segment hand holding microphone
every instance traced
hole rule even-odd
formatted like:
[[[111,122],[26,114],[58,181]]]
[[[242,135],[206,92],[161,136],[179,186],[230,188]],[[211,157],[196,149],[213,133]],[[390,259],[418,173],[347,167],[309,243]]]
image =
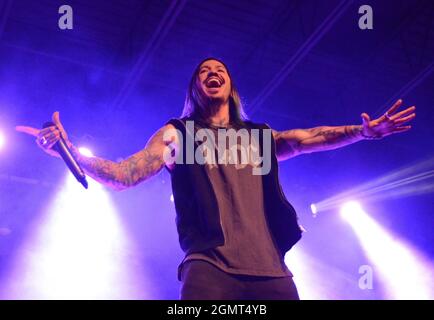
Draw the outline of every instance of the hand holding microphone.
[[[51,156],[60,157],[64,160],[66,164],[78,181],[87,189],[88,185],[84,172],[79,165],[70,150],[72,146],[68,139],[68,136],[60,121],[59,112],[54,112],[52,118],[52,122],[48,122],[44,124],[42,129],[25,126],[17,126],[16,130],[36,137],[36,142],[38,146]]]

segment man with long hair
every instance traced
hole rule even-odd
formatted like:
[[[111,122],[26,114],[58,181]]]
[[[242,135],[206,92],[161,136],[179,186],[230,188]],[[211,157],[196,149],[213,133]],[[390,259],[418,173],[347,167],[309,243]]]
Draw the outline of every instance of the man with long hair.
[[[298,294],[290,271],[284,263],[284,255],[301,237],[301,228],[297,222],[297,215],[283,194],[278,177],[278,161],[282,161],[304,153],[335,149],[366,139],[380,139],[391,134],[407,131],[411,127],[405,124],[415,117],[415,106],[396,112],[403,101],[399,100],[380,118],[372,120],[366,113],[362,114],[362,125],[355,125],[276,131],[263,124],[249,121],[244,112],[240,98],[227,66],[217,58],[208,58],[199,63],[191,78],[182,115],[179,119],[171,119],[151,137],[144,149],[124,160],[116,162],[99,158],[82,156],[70,141],[60,121],[58,111],[53,114],[54,126],[40,130],[32,127],[17,126],[17,130],[35,136],[38,146],[50,155],[60,157],[52,148],[61,136],[65,140],[79,163],[88,175],[103,184],[118,190],[129,188],[152,177],[165,167],[170,172],[175,205],[177,215],[176,220],[180,244],[186,255],[178,268],[178,278],[182,282],[180,299],[298,299]],[[268,158],[269,164],[267,171],[254,171]],[[250,155],[256,152],[261,155],[255,161]]]

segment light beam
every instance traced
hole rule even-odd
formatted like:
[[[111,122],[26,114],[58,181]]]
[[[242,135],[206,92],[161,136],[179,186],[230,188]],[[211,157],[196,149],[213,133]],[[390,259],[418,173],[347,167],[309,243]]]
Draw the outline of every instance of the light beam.
[[[375,268],[374,279],[380,280],[386,289],[386,297],[389,299],[434,299],[434,267],[431,261],[418,251],[383,228],[365,212],[359,204],[355,202],[351,202],[344,205],[341,210],[341,215],[351,226],[356,234],[365,253]]]
[[[434,157],[430,159],[385,175],[379,178],[338,194],[334,196],[312,204],[310,209],[315,217],[320,212],[338,208],[344,203],[352,199],[356,198],[366,203],[372,201],[430,193],[434,192]],[[315,213],[313,210],[315,207]]]
[[[97,182],[91,181],[89,190],[83,190],[72,175],[68,174],[66,182],[44,215],[30,228],[34,230],[18,253],[16,260],[12,266],[8,281],[0,293],[0,298],[11,299],[149,299],[152,295],[149,289],[153,287],[146,276],[146,270],[134,257],[139,256],[139,252],[127,235],[107,192]]]

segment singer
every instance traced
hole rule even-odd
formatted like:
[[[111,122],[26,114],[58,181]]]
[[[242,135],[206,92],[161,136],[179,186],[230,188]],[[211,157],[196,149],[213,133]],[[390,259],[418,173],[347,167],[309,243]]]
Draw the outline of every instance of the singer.
[[[144,149],[119,163],[96,157],[88,158],[81,155],[70,141],[56,111],[53,115],[54,126],[42,129],[20,126],[16,130],[35,136],[37,145],[50,155],[60,157],[52,147],[62,138],[85,173],[101,183],[117,190],[129,188],[146,180],[166,167],[170,173],[177,216],[176,220],[181,247],[186,254],[179,266],[178,277],[181,282],[180,299],[300,299],[290,271],[284,263],[284,255],[301,237],[301,228],[298,223],[296,213],[283,194],[278,177],[278,162],[303,154],[340,148],[362,140],[381,139],[389,135],[406,131],[412,127],[406,124],[415,117],[415,106],[397,112],[403,101],[399,100],[381,117],[371,120],[368,114],[361,113],[362,125],[324,126],[307,129],[295,129],[284,131],[275,131],[265,124],[250,122],[246,117],[235,85],[226,65],[218,59],[208,58],[199,63],[192,76],[187,92],[182,116],[178,119],[171,119],[150,138]],[[253,169],[261,165],[248,156],[242,155],[250,150],[259,150],[270,159],[270,170],[261,174],[255,174]],[[171,161],[174,157],[181,160],[192,154],[201,154],[204,161],[189,163],[182,161]],[[218,158],[226,161],[206,162],[210,154],[217,154]],[[228,148],[227,139],[216,139],[221,134],[226,134],[230,142]],[[252,131],[259,130],[259,138],[254,138]],[[188,139],[192,136],[209,137],[205,139]],[[242,146],[244,137],[248,144],[247,149]],[[188,129],[187,122],[195,124]]]

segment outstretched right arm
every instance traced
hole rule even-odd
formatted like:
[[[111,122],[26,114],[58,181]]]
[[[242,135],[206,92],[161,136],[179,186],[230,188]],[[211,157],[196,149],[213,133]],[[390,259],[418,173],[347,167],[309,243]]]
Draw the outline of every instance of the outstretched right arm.
[[[168,139],[164,139],[164,134],[167,130],[174,129],[174,126],[169,124],[159,129],[149,140],[143,149],[126,159],[119,162],[112,161],[96,157],[85,157],[69,142],[68,137],[60,121],[58,112],[53,113],[54,126],[40,130],[35,128],[21,126],[15,127],[19,131],[35,136],[37,144],[46,152],[53,156],[60,156],[52,148],[62,135],[78,162],[87,174],[99,182],[117,190],[122,190],[134,186],[158,173],[164,167],[165,163],[164,159],[171,158],[166,154],[174,149],[176,153],[177,139],[175,134]]]
[[[164,155],[168,150],[168,143],[163,141],[163,137],[165,130],[171,129],[172,125],[166,125],[157,131],[150,139],[146,145],[145,148],[126,159],[120,162],[116,162],[96,157],[86,157],[80,154],[75,147],[71,148],[74,155],[79,163],[87,174],[96,180],[103,184],[111,187],[117,190],[122,190],[134,186],[158,173],[164,166]]]

